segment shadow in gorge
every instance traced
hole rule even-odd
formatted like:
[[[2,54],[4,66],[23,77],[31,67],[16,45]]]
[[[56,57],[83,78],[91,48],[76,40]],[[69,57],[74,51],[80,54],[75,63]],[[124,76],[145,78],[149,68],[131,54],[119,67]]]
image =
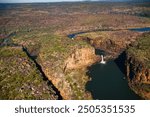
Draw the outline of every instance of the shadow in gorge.
[[[106,55],[106,52],[103,50],[99,49],[95,49],[95,54],[98,55]]]
[[[125,65],[126,57],[126,52],[124,51],[118,56],[119,57],[114,60],[114,61],[117,65],[119,69],[120,69],[122,73],[126,74],[126,69]]]
[[[42,69],[43,68],[39,65],[41,64],[38,64],[34,57],[35,56],[31,56],[30,53],[29,53],[27,48],[23,46],[22,45],[22,49],[27,55],[35,64],[37,69],[38,69],[42,76],[44,81],[47,81],[47,85],[51,87],[55,92],[55,93],[58,98],[58,100],[62,100],[63,98],[60,93],[60,92],[53,84],[49,79],[48,81],[48,77],[47,77]]]
[[[88,72],[87,75],[93,79],[87,83],[86,88],[87,90],[91,92],[94,99],[107,100],[136,100],[141,98],[133,92],[128,86],[127,82],[124,75],[120,70],[114,61],[109,61],[105,64],[96,64],[90,67]]]
[[[115,62],[119,68],[122,72],[122,73],[127,74],[126,68],[125,63],[126,65],[126,58],[127,60],[126,52],[124,51],[118,56],[119,57],[115,59]],[[130,68],[131,72],[130,70],[129,75],[130,80],[132,80],[134,78],[135,74],[131,69],[132,69],[132,66],[130,66]]]

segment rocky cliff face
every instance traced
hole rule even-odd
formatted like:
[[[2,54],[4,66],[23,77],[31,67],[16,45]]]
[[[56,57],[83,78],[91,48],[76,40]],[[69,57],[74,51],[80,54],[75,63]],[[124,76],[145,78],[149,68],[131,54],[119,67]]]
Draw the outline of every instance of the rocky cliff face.
[[[133,91],[134,91],[143,98],[146,99],[150,99],[150,55],[149,50],[150,52],[150,46],[149,48],[150,43],[149,39],[150,37],[150,33],[146,33],[148,34],[143,34],[139,39],[126,50],[125,62],[126,75],[129,83],[129,85]]]
[[[146,99],[150,99],[150,69],[142,62],[135,58],[135,57],[128,54],[127,53],[126,64],[126,73],[129,83],[129,84],[131,88],[132,89],[143,98]]]
[[[65,66],[64,68],[68,70],[69,69],[78,69],[84,67],[90,66],[91,65],[95,62],[98,61],[99,57],[97,56],[96,58],[95,53],[95,49],[93,48],[81,48],[83,49],[79,49],[75,50],[75,52],[69,56],[67,60],[65,62]]]
[[[91,95],[85,90],[85,86],[87,82],[89,79],[87,75],[86,76],[87,67],[96,62],[99,58],[99,57],[95,55],[95,49],[91,47],[84,47],[86,48],[82,48],[74,50],[64,61],[65,62],[61,65],[59,65],[59,71],[55,72],[52,71],[50,67],[48,67],[48,64],[42,65],[43,70],[48,78],[55,86],[60,92],[60,93],[64,100],[65,99],[92,99]]]
[[[136,37],[142,34],[138,32],[134,32],[127,30],[121,30],[117,31],[103,31],[91,32],[83,34],[81,34],[75,38],[78,40],[84,40],[86,41],[95,48],[98,49],[104,50],[107,55],[105,58],[106,59],[112,59],[117,57],[120,53],[126,49],[129,44],[135,41],[136,41]]]

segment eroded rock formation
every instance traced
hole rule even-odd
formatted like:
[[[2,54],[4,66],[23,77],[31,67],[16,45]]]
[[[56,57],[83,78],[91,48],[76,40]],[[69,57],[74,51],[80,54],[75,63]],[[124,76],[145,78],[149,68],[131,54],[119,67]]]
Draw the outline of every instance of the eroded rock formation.
[[[75,52],[69,57],[68,58],[65,62],[65,69],[76,69],[89,66],[93,64],[94,62],[98,61],[99,57],[98,56],[96,57],[95,53],[95,49],[93,48],[84,48],[80,49],[75,50]]]
[[[135,57],[128,54],[127,53],[126,64],[125,62],[126,66],[126,74],[128,79],[129,85],[131,88],[132,89],[143,98],[146,99],[150,99],[150,70],[144,63],[140,61],[136,58]]]
[[[105,53],[107,53],[107,57],[106,55],[105,59],[112,59],[117,58],[119,54],[123,52],[127,47],[129,44],[135,41],[136,41],[137,38],[136,37],[142,34],[138,32],[134,32],[127,30],[120,30],[118,31],[107,31],[93,32],[82,34],[76,37],[77,40],[84,40],[91,44],[94,48],[98,49],[105,50]]]
[[[150,42],[149,41],[150,33],[148,33],[140,36],[137,41],[130,45],[128,49],[121,55],[120,54],[120,58],[121,64],[123,64],[122,68],[124,67],[125,74],[127,78],[129,85],[133,91],[139,95],[144,99],[150,99],[150,67],[149,63],[150,58],[149,53],[150,48],[149,47]]]
[[[91,47],[86,47],[84,48],[79,48],[73,51],[71,55],[67,57],[62,65],[59,65],[60,71],[54,72],[51,69],[48,65],[42,65],[43,70],[48,78],[55,86],[60,92],[60,93],[64,100],[65,99],[92,99],[92,96],[86,91],[85,86],[87,82],[89,79],[87,75],[86,76],[87,67],[93,64],[100,59],[98,55],[97,57],[95,54],[95,49]]]

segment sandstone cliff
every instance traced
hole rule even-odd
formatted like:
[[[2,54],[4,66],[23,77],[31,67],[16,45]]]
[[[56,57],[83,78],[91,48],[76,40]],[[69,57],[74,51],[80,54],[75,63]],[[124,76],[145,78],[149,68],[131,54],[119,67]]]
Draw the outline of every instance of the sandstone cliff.
[[[43,70],[48,78],[55,86],[60,92],[60,93],[64,100],[65,99],[92,99],[91,94],[86,91],[85,86],[87,82],[89,79],[87,75],[86,76],[87,68],[87,67],[91,65],[96,62],[99,58],[99,57],[95,55],[95,49],[91,47],[85,47],[81,48],[77,48],[74,50],[73,50],[71,54],[67,53],[70,54],[64,60],[62,64],[61,65],[62,60],[61,62],[57,61],[58,66],[53,70],[52,66],[47,64],[49,64],[50,63],[41,64]],[[58,69],[57,70],[57,71],[54,70]]]
[[[143,98],[146,99],[150,99],[150,64],[150,55],[149,50],[150,52],[150,46],[149,48],[150,43],[149,39],[150,37],[150,33],[146,34],[145,34],[138,39],[136,43],[135,43],[127,49],[126,54],[125,65],[126,71],[126,75],[128,79],[129,84],[131,88],[134,91]]]
[[[132,89],[143,98],[146,99],[150,99],[150,69],[143,63],[137,59],[135,57],[128,54],[127,53],[126,66],[126,73],[129,83],[129,84],[131,88]]]
[[[75,50],[75,52],[71,54],[65,62],[65,69],[76,69],[89,66],[93,64],[94,62],[98,60],[98,57],[95,56],[95,49],[93,48],[81,48],[83,49],[79,49]]]
[[[91,44],[91,45],[95,47],[94,48],[98,49],[105,50],[105,53],[108,55],[104,58],[108,59],[112,59],[115,58],[124,50],[125,50],[130,43],[136,41],[136,37],[142,34],[138,32],[135,32],[127,30],[122,30],[116,31],[118,30],[114,31],[116,30],[113,31],[100,31],[92,32],[81,34],[75,38],[78,40],[84,40]]]

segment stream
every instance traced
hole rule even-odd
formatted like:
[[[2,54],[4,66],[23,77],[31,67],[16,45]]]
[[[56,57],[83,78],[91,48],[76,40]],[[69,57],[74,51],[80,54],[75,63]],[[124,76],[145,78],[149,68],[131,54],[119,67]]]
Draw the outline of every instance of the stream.
[[[78,35],[92,32],[105,31],[116,31],[127,30],[139,32],[149,32],[150,31],[150,27],[145,27],[141,28],[136,28],[122,29],[114,29],[116,30],[110,29],[100,29],[88,31],[78,32],[67,35],[67,37],[71,39],[76,37]]]

